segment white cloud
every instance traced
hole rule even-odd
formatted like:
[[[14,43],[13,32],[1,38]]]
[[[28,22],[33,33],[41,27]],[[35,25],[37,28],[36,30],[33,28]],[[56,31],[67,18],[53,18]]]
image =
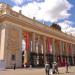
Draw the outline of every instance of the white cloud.
[[[33,18],[33,16],[36,16],[37,11],[38,13],[39,8],[38,4],[35,2],[31,3],[30,3],[22,7],[22,13],[26,16],[31,17],[29,18]]]
[[[70,21],[65,20],[64,22],[57,23],[61,26],[62,30],[62,31],[66,31],[66,29],[70,28],[72,24],[72,22]]]
[[[44,0],[46,1],[40,3],[34,2],[26,4],[28,5],[23,5],[21,8],[23,14],[31,18],[34,16],[37,18],[35,19],[48,21],[54,22],[59,20],[60,19],[68,18],[70,15],[68,12],[68,9],[69,11],[72,6],[67,0]],[[21,3],[24,1],[22,0],[23,1],[19,0],[20,1],[17,0],[15,2]],[[17,7],[17,6],[16,5],[16,7]]]
[[[18,11],[21,10],[21,7],[15,6],[12,8],[15,12],[16,9],[16,12],[20,12]]]
[[[69,21],[66,20],[66,21],[59,23],[58,23],[61,27],[62,31],[67,33],[68,34],[75,36],[75,28],[73,26],[72,28],[73,22]]]
[[[38,14],[37,17],[39,19],[44,19],[46,21],[52,21],[53,22],[59,20],[57,19],[67,18],[71,15],[67,12],[71,7],[71,4],[66,0],[45,0],[45,2],[40,4],[41,8],[41,9]]]

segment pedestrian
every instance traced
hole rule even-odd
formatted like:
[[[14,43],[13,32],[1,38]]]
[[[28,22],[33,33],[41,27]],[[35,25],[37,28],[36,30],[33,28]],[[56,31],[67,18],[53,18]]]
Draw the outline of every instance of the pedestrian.
[[[46,75],[49,75],[50,66],[48,61],[47,63],[46,61],[45,65],[45,69]]]
[[[52,67],[53,74],[55,74],[55,62],[53,62]]]
[[[59,75],[58,65],[57,61],[55,65],[56,73],[58,73]]]
[[[58,64],[55,62],[54,61],[52,66],[53,72],[53,74],[58,73],[59,74],[58,68]]]

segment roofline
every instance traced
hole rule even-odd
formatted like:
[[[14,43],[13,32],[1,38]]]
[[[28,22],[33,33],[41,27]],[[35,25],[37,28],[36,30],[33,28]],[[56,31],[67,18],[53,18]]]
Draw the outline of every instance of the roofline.
[[[10,7],[14,7],[9,4],[4,2],[0,2],[0,4],[4,4]]]

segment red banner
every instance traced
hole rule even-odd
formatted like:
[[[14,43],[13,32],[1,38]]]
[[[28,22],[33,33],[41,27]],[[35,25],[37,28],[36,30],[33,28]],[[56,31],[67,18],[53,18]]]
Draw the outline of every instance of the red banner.
[[[30,33],[26,32],[26,49],[27,51],[30,47],[30,41],[29,34]]]

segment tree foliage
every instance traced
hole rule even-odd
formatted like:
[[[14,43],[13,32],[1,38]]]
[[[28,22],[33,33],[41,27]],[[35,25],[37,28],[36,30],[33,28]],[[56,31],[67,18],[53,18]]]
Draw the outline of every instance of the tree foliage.
[[[51,27],[60,31],[61,31],[61,28],[58,24],[54,23],[49,27]]]

